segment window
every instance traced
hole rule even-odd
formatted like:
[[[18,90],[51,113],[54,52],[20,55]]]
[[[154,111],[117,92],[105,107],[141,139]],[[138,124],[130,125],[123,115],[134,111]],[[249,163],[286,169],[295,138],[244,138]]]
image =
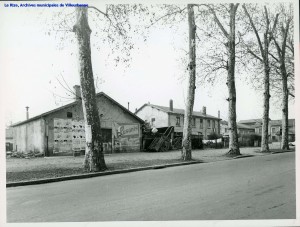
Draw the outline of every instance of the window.
[[[215,128],[215,122],[216,121],[212,120],[212,128]]]
[[[193,117],[192,120],[192,127],[196,127],[196,118]]]
[[[208,128],[211,128],[211,124],[210,120],[207,120],[208,124]]]
[[[72,118],[72,112],[67,112],[67,118]]]
[[[176,119],[176,126],[180,126],[180,116],[177,116]]]
[[[155,118],[151,118],[151,126],[154,126],[155,120]]]
[[[262,132],[262,128],[259,128],[259,134],[263,133]]]
[[[200,129],[203,129],[203,119],[200,119]]]
[[[272,133],[275,133],[276,128],[274,127],[272,127]]]

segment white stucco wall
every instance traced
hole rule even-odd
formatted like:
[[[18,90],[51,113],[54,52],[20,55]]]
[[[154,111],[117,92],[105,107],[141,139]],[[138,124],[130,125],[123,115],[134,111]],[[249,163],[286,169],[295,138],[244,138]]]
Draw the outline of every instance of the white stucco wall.
[[[42,119],[38,119],[31,122],[17,126],[13,127],[14,137],[13,150],[16,150],[24,153],[33,152],[33,151],[43,153],[44,151],[44,139],[45,127],[44,122]]]
[[[153,117],[156,120],[154,121],[152,126],[157,128],[162,127],[168,127],[168,115],[166,112],[158,110],[157,108],[149,106],[144,106],[136,115],[142,119],[142,120],[146,121],[147,120],[150,124]]]

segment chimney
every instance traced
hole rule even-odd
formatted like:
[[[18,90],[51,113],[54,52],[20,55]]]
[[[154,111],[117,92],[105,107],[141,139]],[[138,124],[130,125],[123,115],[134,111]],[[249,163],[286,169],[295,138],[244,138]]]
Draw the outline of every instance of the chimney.
[[[81,93],[80,86],[79,85],[75,85],[73,86],[75,98],[76,102],[77,100],[81,100]]]
[[[28,106],[24,107],[26,108],[26,120],[30,119],[29,118],[29,110],[28,112],[29,107]]]
[[[218,118],[220,118],[220,110],[218,110]]]
[[[173,101],[174,100],[170,99],[169,106],[170,111],[173,111]]]
[[[206,107],[204,105],[202,108],[202,112],[205,116],[206,114]]]
[[[128,109],[129,111],[129,107],[130,103],[128,101]]]

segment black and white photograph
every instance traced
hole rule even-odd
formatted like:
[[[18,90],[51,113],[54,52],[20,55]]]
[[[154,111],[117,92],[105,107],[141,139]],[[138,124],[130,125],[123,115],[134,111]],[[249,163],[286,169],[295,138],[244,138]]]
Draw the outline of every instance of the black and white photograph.
[[[1,174],[1,226],[41,225],[120,226],[300,226],[297,186],[299,158],[296,154],[299,127],[297,98],[299,91],[299,6],[298,0],[282,1],[183,0],[121,1],[103,0],[47,1],[0,1],[0,66],[1,136],[2,146],[0,170]]]

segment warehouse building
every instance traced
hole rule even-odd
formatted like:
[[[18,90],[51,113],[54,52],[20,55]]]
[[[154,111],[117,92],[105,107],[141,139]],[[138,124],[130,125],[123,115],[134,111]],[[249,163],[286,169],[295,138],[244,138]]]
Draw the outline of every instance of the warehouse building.
[[[83,118],[82,104],[80,94],[80,86],[76,85],[74,87],[76,96],[76,100],[71,103],[47,112],[31,118],[28,117],[28,111],[26,120],[12,125],[13,131],[13,150],[25,153],[32,152],[42,153],[46,156],[68,155],[84,153],[85,145],[85,128]],[[141,132],[142,120],[120,104],[104,93],[102,92],[96,94],[96,101],[100,117],[103,143],[103,147],[104,153],[127,152],[136,151],[140,150],[142,134]]]

